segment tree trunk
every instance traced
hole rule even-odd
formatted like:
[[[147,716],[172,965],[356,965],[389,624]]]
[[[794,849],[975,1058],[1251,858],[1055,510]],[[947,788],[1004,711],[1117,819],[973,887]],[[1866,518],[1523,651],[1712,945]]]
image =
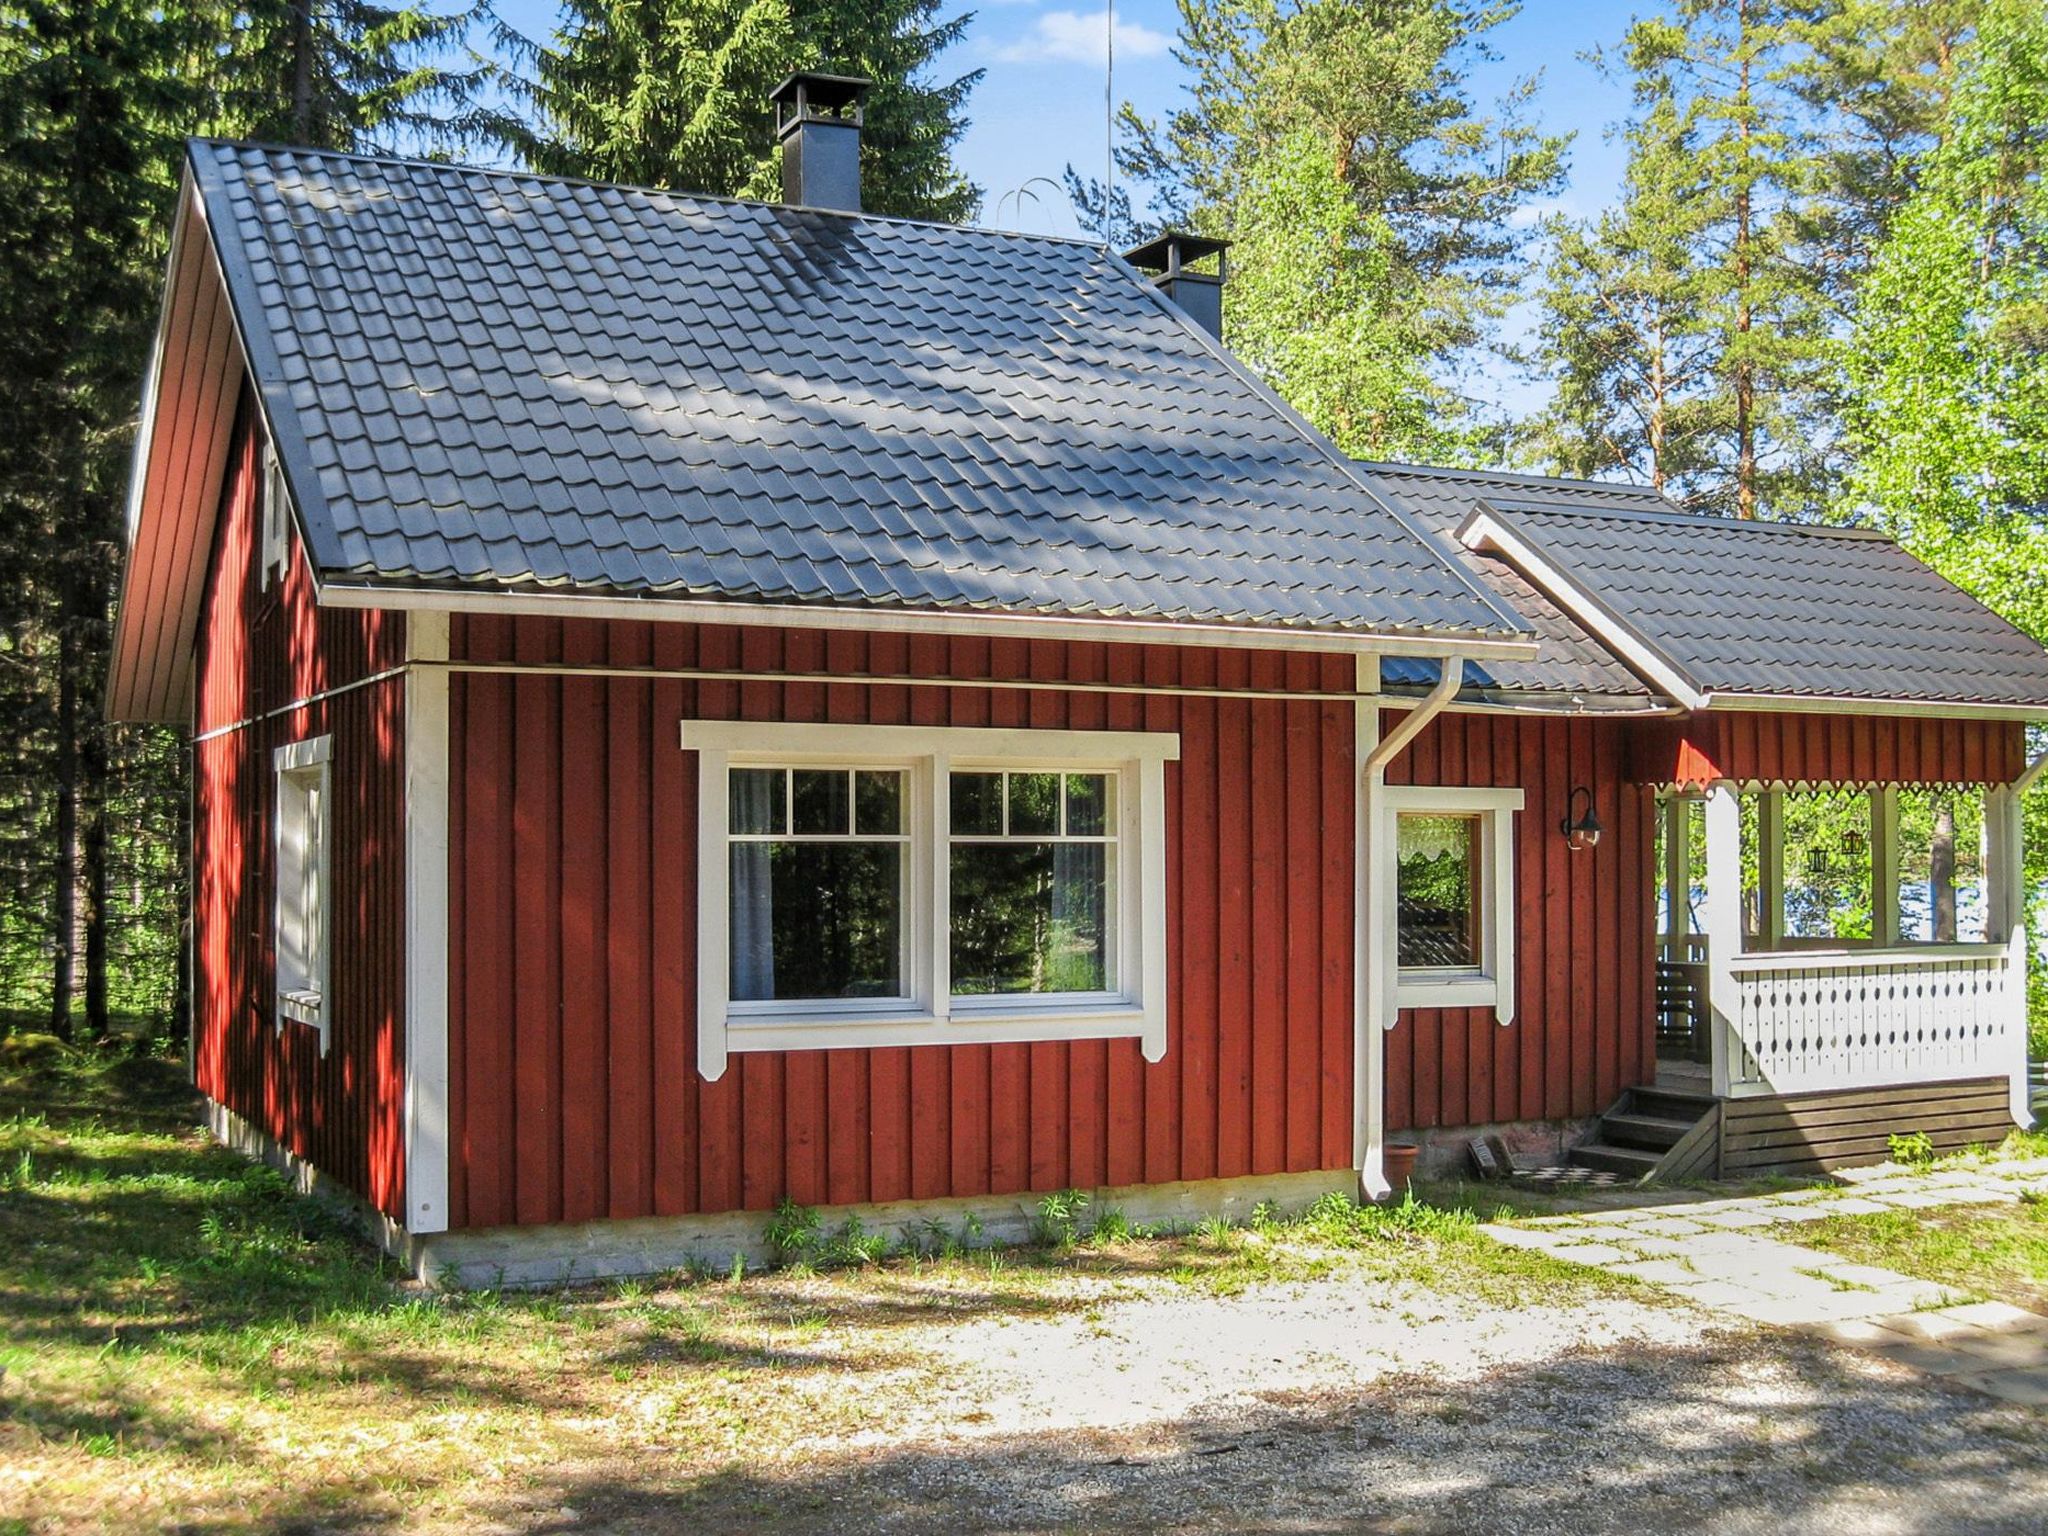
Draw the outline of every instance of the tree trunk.
[[[1747,340],[1753,325],[1752,285],[1753,193],[1751,158],[1751,62],[1749,54],[1748,5],[1739,5],[1737,46],[1740,57],[1737,128],[1741,150],[1737,169],[1734,257],[1736,292],[1736,356],[1733,371],[1737,460],[1737,515],[1743,518],[1755,518],[1757,507],[1755,427],[1754,423],[1755,381]]]
[[[171,1032],[174,1040],[183,1044],[191,1040],[193,1009],[193,982],[191,961],[193,909],[195,899],[193,846],[194,832],[192,815],[194,760],[191,749],[181,749],[178,759],[176,822],[175,833],[179,875],[183,889],[178,908],[175,978]]]
[[[67,1041],[72,1038],[72,1015],[76,986],[77,904],[79,876],[79,761],[77,737],[78,709],[75,642],[67,632],[59,641],[59,688],[56,775],[55,854],[53,918],[53,961],[50,1032]]]
[[[314,118],[315,110],[313,79],[314,49],[313,0],[292,0],[292,118],[296,142],[302,145],[316,145]]]
[[[1930,884],[1933,936],[1935,943],[1955,943],[1957,936],[1957,910],[1955,878],[1956,846],[1956,828],[1953,802],[1945,797],[1935,804],[1930,854]]]
[[[82,869],[85,1021],[90,1037],[102,1040],[110,1036],[108,910],[110,873],[107,818],[108,758],[105,729],[97,720],[85,731],[80,754],[82,773]]]
[[[1668,384],[1666,378],[1666,338],[1664,325],[1661,318],[1650,327],[1650,407],[1647,428],[1652,488],[1660,495],[1664,492],[1667,478],[1664,463],[1668,405]]]

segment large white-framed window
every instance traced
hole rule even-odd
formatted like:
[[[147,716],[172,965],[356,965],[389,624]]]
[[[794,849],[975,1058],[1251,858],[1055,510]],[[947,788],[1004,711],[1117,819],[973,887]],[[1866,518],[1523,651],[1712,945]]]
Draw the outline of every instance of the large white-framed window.
[[[1177,734],[683,721],[680,744],[698,758],[698,1061],[704,1078],[721,1077],[732,1051],[1135,1037],[1149,1060],[1164,1056],[1166,1010],[1165,763],[1180,754]]]
[[[293,1021],[317,1028],[323,1055],[328,1043],[327,1001],[331,931],[331,737],[323,736],[282,745],[274,753],[275,792],[274,847],[275,888],[273,921],[277,1029]]]
[[[1402,786],[1382,789],[1380,801],[1387,823],[1384,845],[1392,850],[1393,903],[1396,919],[1392,941],[1396,1008],[1488,1007],[1502,1025],[1513,1021],[1515,993],[1514,954],[1515,909],[1514,818],[1525,801],[1520,789]]]

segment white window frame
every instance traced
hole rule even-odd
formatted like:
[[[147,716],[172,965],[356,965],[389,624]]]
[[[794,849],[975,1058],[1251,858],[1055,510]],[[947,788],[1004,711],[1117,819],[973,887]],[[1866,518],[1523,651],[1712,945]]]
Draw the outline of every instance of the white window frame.
[[[1180,757],[1177,733],[800,724],[685,720],[680,745],[698,756],[697,1027],[699,1074],[717,1081],[734,1052],[1137,1037],[1147,1061],[1165,1056],[1167,1020],[1165,763]],[[732,767],[894,768],[908,773],[906,998],[737,1003],[730,999],[728,773]],[[1106,772],[1117,775],[1116,989],[1114,993],[952,996],[948,912],[951,849],[950,775],[953,770]]]
[[[318,1031],[323,1056],[329,1043],[327,999],[333,922],[331,863],[333,808],[331,774],[332,736],[322,736],[281,745],[274,751],[273,877],[273,937],[275,1028],[281,1033],[288,1022],[310,1025]],[[301,827],[312,814],[311,834],[292,835],[294,827]]]
[[[1491,1007],[1500,1025],[1512,1023],[1515,1007],[1515,817],[1525,807],[1522,789],[1421,786],[1389,786],[1380,791],[1380,804],[1385,821],[1382,844],[1387,850],[1388,910],[1395,917],[1387,935],[1386,962],[1394,976],[1395,1009]],[[1392,899],[1397,888],[1398,817],[1404,815],[1478,816],[1480,900],[1479,966],[1440,971],[1398,966],[1398,904]]]

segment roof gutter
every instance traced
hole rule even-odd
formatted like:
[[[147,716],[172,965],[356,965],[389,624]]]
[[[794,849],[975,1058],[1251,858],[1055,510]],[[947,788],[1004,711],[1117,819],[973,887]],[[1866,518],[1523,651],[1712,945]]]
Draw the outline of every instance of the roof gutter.
[[[1445,657],[1438,683],[1371,751],[1363,767],[1369,777],[1380,772],[1439,714],[1455,699],[1463,681],[1464,657],[1456,655]]]

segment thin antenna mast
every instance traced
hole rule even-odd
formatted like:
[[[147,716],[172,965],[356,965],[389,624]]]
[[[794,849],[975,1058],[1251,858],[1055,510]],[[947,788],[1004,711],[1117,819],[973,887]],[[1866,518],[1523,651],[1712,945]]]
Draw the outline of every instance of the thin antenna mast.
[[[1113,84],[1114,62],[1114,0],[1105,0],[1106,67],[1105,80],[1105,169],[1101,237],[1106,244],[1114,244],[1116,238],[1112,223],[1114,179],[1114,100]]]

